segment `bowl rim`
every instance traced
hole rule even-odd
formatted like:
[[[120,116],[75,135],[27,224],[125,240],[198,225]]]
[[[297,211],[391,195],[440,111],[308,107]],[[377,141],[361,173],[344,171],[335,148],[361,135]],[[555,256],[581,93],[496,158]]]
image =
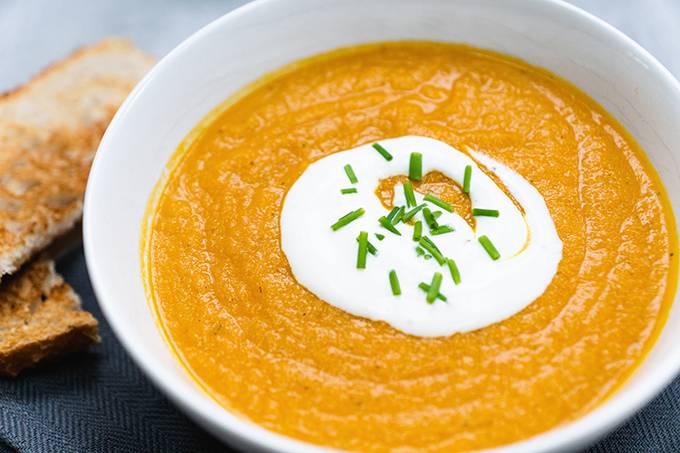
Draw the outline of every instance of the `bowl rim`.
[[[107,279],[106,273],[99,271],[94,232],[90,206],[95,203],[91,188],[97,184],[97,175],[104,171],[101,157],[111,146],[112,139],[125,122],[125,117],[147,86],[153,82],[157,74],[171,66],[177,57],[215,29],[246,14],[274,3],[281,3],[287,0],[256,0],[238,7],[214,20],[189,36],[162,58],[138,83],[115,114],[102,139],[92,164],[84,200],[83,235],[86,264],[94,292],[104,315],[116,337],[136,364],[164,395],[184,412],[220,439],[265,451],[288,452],[310,452],[329,451],[327,447],[312,444],[270,431],[206,399],[197,399],[182,391],[183,382],[165,371],[161,361],[127,336],[126,327],[117,313],[116,301],[103,291],[103,281]],[[623,395],[618,392],[579,418],[518,442],[493,448],[489,451],[506,453],[562,451],[566,448],[574,449],[591,443],[601,436],[617,427],[657,396],[680,373],[680,347],[676,352],[665,358],[666,365],[645,379],[646,384],[635,392]],[[589,27],[598,28],[612,39],[630,51],[630,55],[646,65],[665,87],[680,100],[680,82],[652,55],[627,35],[598,17],[564,0],[533,0],[565,14]]]

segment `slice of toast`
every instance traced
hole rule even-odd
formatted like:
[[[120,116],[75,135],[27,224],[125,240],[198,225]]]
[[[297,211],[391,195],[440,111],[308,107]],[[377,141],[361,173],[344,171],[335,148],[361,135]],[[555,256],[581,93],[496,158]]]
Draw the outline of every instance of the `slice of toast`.
[[[107,39],[95,45],[79,50],[64,60],[49,67],[25,85],[0,97],[0,278],[15,271],[37,252],[45,247],[56,237],[72,227],[82,214],[82,200],[91,162],[104,131],[116,110],[132,88],[153,63],[153,59],[135,48],[129,42],[118,39]]]
[[[110,39],[76,52],[66,59],[50,67],[25,85],[0,97],[0,278],[0,375],[15,376],[23,369],[45,359],[88,346],[98,341],[97,322],[92,315],[82,310],[78,297],[54,270],[53,262],[43,258],[24,264],[37,252],[45,248],[58,236],[70,229],[81,216],[83,194],[92,159],[104,131],[116,110],[134,85],[153,63],[152,59],[124,40]]]
[[[22,370],[46,358],[53,358],[62,354],[83,348],[99,340],[97,329],[98,323],[92,315],[80,308],[80,300],[70,286],[55,272],[53,262],[45,259],[39,259],[28,264],[14,275],[4,278],[0,286],[0,375],[15,376]]]

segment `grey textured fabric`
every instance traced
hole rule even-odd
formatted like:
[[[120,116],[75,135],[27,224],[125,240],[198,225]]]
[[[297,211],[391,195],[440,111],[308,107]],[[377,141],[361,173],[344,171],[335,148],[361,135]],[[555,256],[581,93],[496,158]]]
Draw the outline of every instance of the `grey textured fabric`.
[[[90,352],[72,356],[62,362],[49,364],[27,372],[18,380],[0,380],[0,453],[16,450],[29,453],[108,452],[195,452],[230,451],[177,411],[149,382],[127,356],[101,315],[88,280],[81,248],[58,261],[58,269],[82,296],[84,305],[101,321],[102,343]],[[636,417],[590,449],[588,453],[619,452],[680,452],[680,378]]]

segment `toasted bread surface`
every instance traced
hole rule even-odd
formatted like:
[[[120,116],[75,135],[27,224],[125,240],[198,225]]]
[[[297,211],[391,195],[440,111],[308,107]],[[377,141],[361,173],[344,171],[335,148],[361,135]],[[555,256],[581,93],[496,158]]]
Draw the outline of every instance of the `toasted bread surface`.
[[[34,255],[72,227],[81,217],[84,191],[91,163],[100,140],[114,113],[132,88],[153,63],[153,59],[136,49],[127,40],[107,39],[97,44],[77,51],[67,58],[49,67],[26,84],[0,97],[0,375],[14,376],[24,369],[41,361],[83,348],[99,341],[96,318],[81,309],[79,298],[55,271],[53,261],[42,258],[28,262]]]
[[[22,370],[46,358],[53,358],[68,352],[80,349],[99,341],[97,330],[98,323],[91,314],[81,309],[79,298],[72,289],[55,271],[53,261],[40,259],[26,265],[17,273],[4,279],[0,285],[0,375],[15,376]]]
[[[0,97],[0,277],[13,272],[56,237],[71,228],[82,214],[82,200],[91,162],[103,133],[116,110],[132,88],[153,63],[153,59],[136,49],[127,40],[107,39],[95,45],[79,50],[64,60],[51,66],[23,86]]]

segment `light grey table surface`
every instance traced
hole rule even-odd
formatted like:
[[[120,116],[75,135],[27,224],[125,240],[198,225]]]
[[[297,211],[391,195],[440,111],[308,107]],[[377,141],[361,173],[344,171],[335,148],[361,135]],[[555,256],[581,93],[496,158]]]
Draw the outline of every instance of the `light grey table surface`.
[[[109,35],[119,35],[131,38],[138,46],[155,55],[162,56],[189,35],[205,24],[245,2],[239,0],[0,0],[0,92],[15,87],[49,63],[64,56],[76,48]],[[680,0],[571,0],[572,3],[598,16],[623,31],[657,57],[676,77],[680,77]],[[658,439],[676,436],[680,428],[678,408],[665,409],[675,397],[669,390],[638,416],[606,440],[594,447],[592,451],[619,451],[620,442],[628,440],[626,450],[637,444],[635,451],[674,451],[679,442],[677,438],[659,443]]]

